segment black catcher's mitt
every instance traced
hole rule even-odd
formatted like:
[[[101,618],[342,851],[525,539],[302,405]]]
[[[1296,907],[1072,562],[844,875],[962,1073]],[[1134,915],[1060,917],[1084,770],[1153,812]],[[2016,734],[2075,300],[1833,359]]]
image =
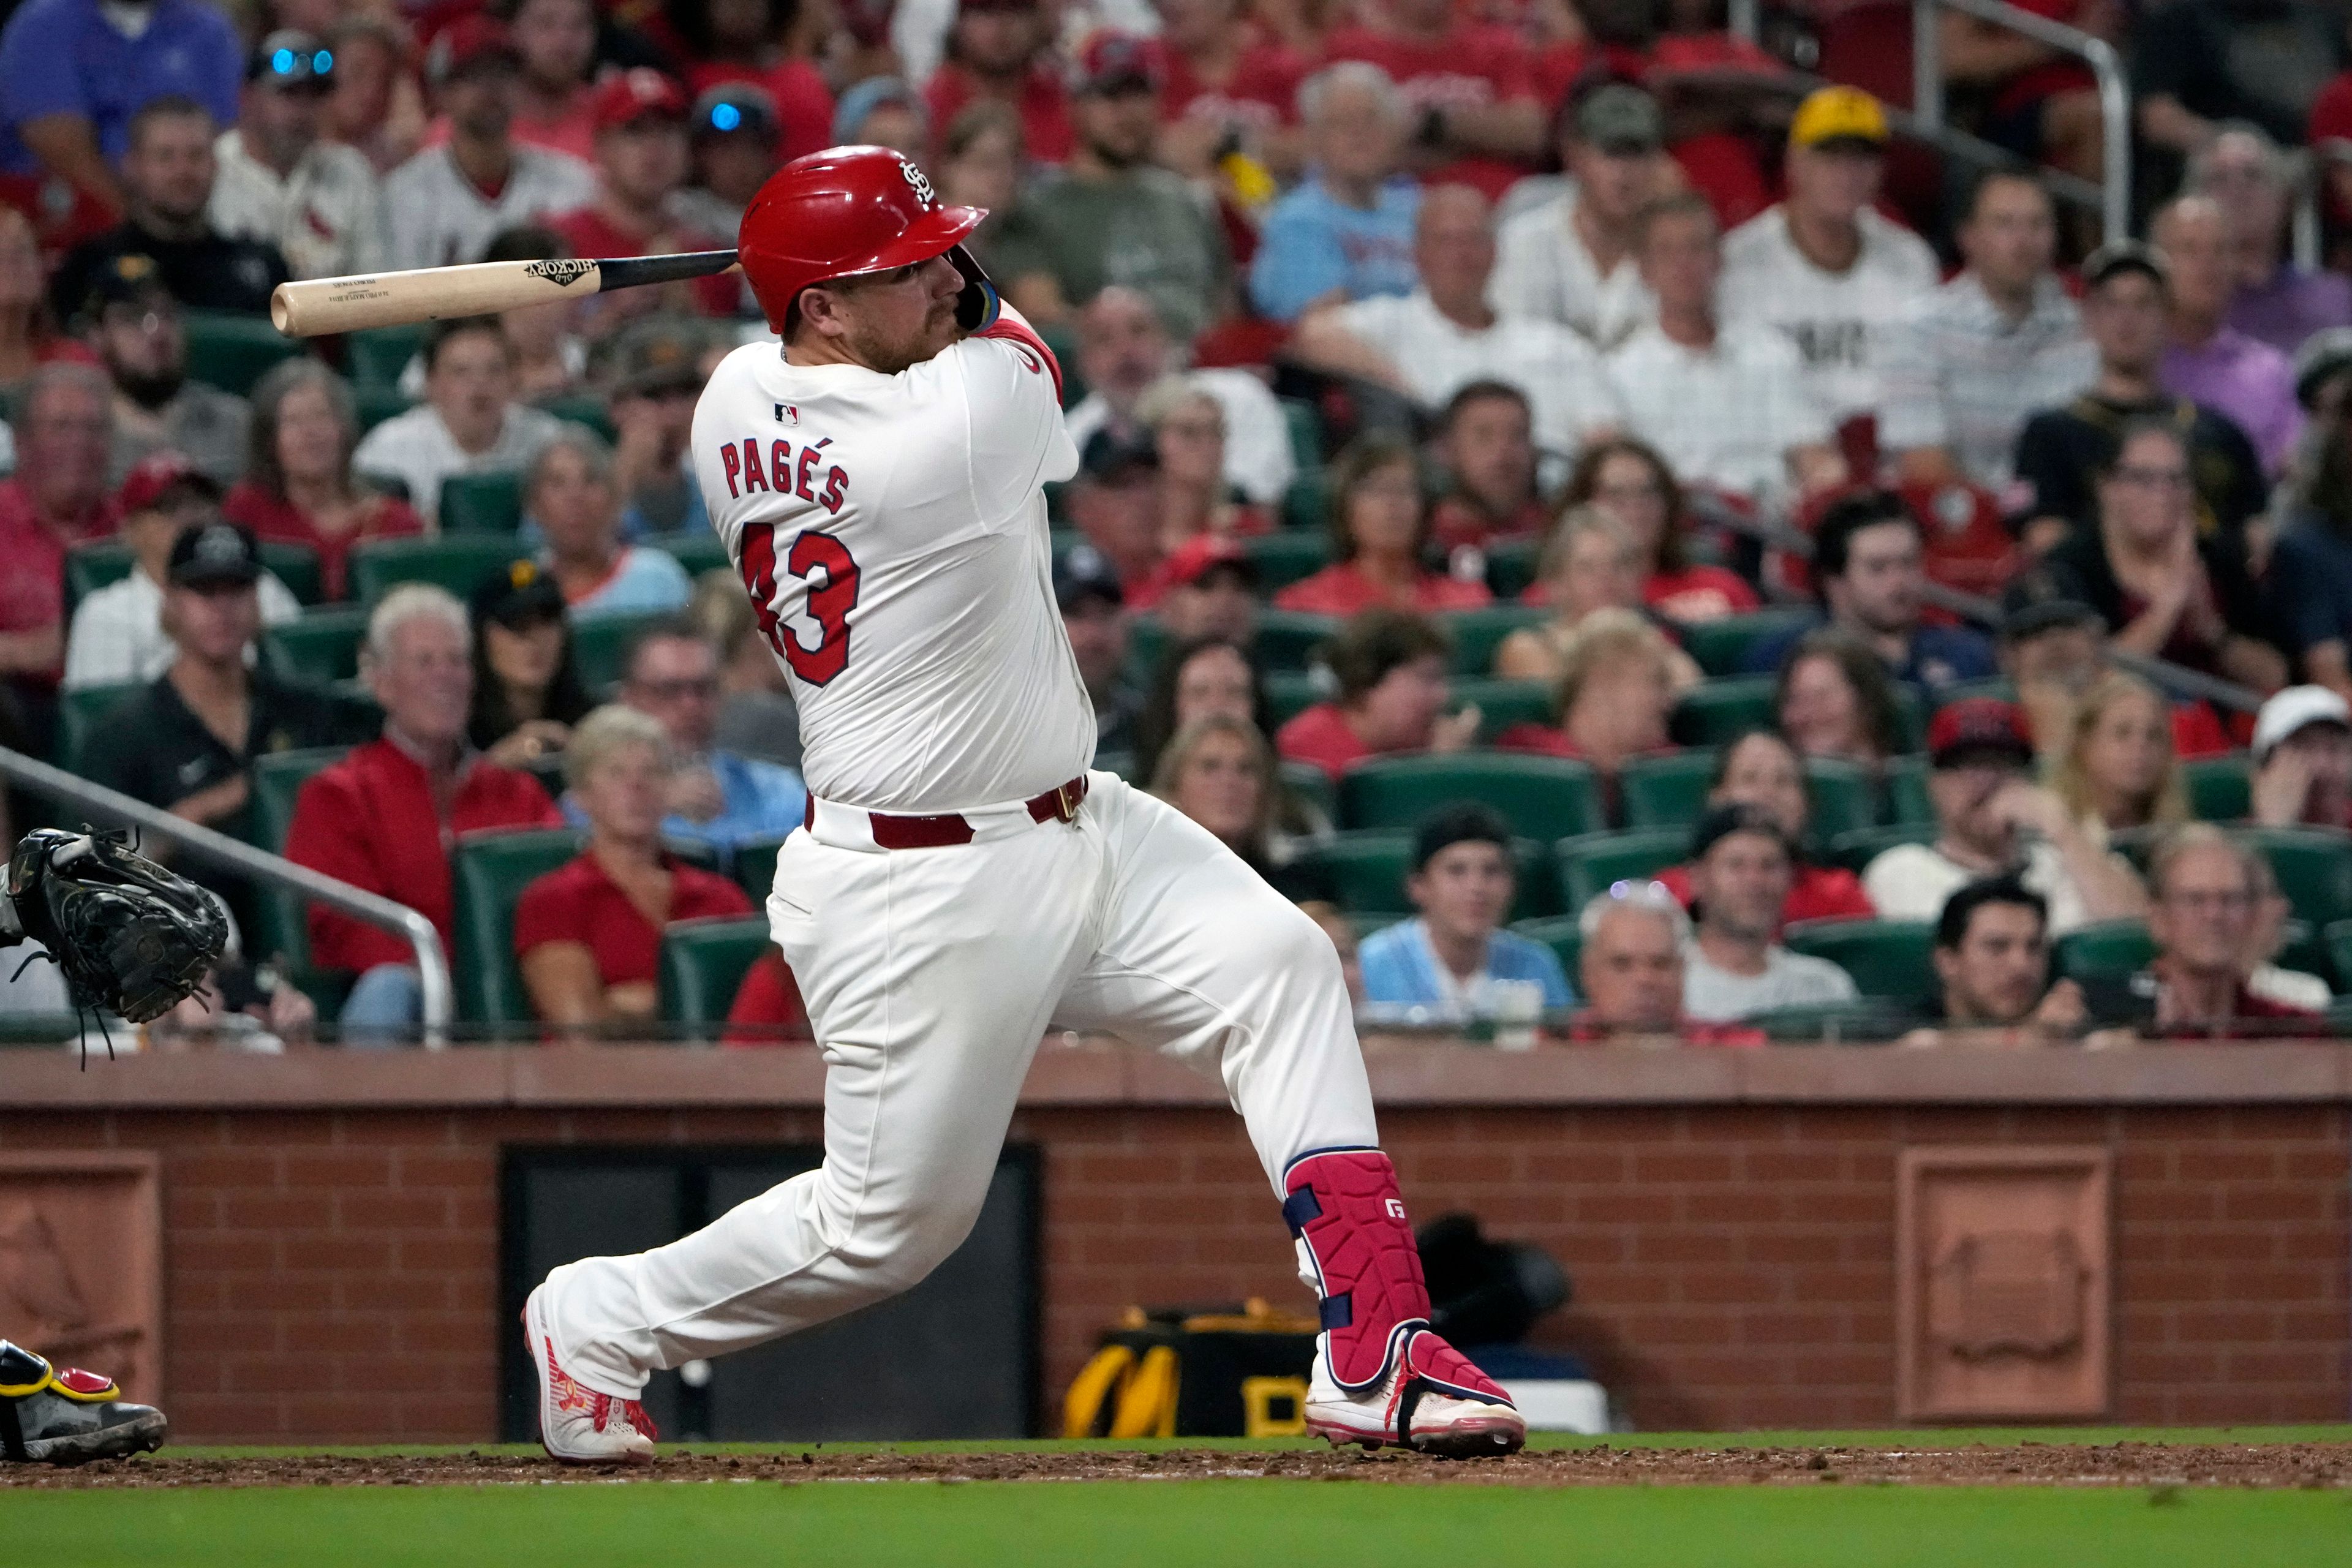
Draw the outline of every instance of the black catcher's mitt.
[[[194,883],[130,849],[121,837],[41,828],[21,838],[7,864],[6,890],[20,933],[41,942],[59,964],[77,1005],[101,1007],[136,1024],[152,1020],[194,992],[223,954],[228,930],[220,904]]]

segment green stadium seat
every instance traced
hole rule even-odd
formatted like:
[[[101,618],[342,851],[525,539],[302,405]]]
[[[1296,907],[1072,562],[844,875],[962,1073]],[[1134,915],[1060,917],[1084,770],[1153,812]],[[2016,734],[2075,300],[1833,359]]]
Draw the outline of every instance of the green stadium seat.
[[[1498,541],[1486,547],[1486,582],[1496,601],[1503,605],[1517,605],[1523,592],[1535,582],[1542,542],[1538,537]]]
[[[365,636],[367,613],[358,609],[312,609],[297,621],[265,629],[260,639],[260,656],[265,667],[278,679],[327,684],[356,679],[359,648]]]
[[[1328,481],[1320,464],[1303,468],[1286,490],[1281,501],[1279,521],[1283,530],[1293,533],[1325,530],[1328,525],[1330,498]]]
[[[2352,993],[2352,919],[2329,922],[2325,929],[2323,937],[2329,962],[2332,987],[2340,995]]]
[[[1335,900],[1349,913],[1387,912],[1393,918],[1408,918],[1412,904],[1404,889],[1412,858],[1412,836],[1406,832],[1378,831],[1340,834],[1312,847],[1304,858],[1328,877]],[[1513,847],[1518,874],[1513,915],[1530,919],[1558,912],[1558,890],[1540,844],[1521,840]]]
[[[1711,748],[1630,760],[1620,768],[1619,785],[1626,826],[1641,830],[1674,829],[1686,833],[1705,811],[1710,781],[1718,753]]]
[[[534,1018],[513,949],[514,912],[523,889],[533,880],[561,867],[580,853],[584,837],[570,828],[474,833],[460,837],[452,858],[455,952],[451,954],[460,1018],[502,1034],[525,1033]]]
[[[421,352],[429,329],[422,324],[368,329],[345,335],[346,365],[354,384],[362,387],[396,387],[407,364]]]
[[[1331,563],[1330,541],[1321,531],[1286,531],[1244,539],[1241,544],[1261,575],[1260,591],[1269,595],[1316,574]]]
[[[1977,698],[1988,698],[2013,703],[2018,700],[2016,687],[2008,678],[1997,676],[1970,680],[1955,682],[1934,692],[1927,705],[1931,713],[1958,701]]]
[[[1324,680],[1313,673],[1269,668],[1263,679],[1267,705],[1269,728],[1276,729],[1308,708],[1326,700],[1330,694]]]
[[[698,577],[708,571],[731,569],[731,563],[723,542],[710,529],[689,529],[672,533],[649,537],[645,542],[668,553],[679,563],[690,577]]]
[[[1541,606],[1495,605],[1484,608],[1443,614],[1435,617],[1453,643],[1451,668],[1459,677],[1485,677],[1492,670],[1499,646],[1513,631],[1540,625],[1551,613]]]
[[[1828,855],[1830,864],[1844,867],[1860,875],[1879,853],[1901,844],[1932,844],[1937,832],[1933,823],[1899,823],[1894,826],[1859,830],[1837,835],[1829,841]]]
[[[1474,704],[1481,710],[1480,741],[1490,745],[1502,732],[1519,723],[1548,725],[1553,721],[1556,691],[1550,681],[1481,679],[1456,679],[1451,682],[1451,710],[1456,710]]]
[[[2308,827],[2241,829],[2242,841],[2265,854],[2282,893],[2287,898],[2296,917],[2321,928],[2352,916],[2352,836],[2339,830]]]
[[[1917,1024],[1888,1005],[1888,999],[1865,996],[1851,1002],[1790,1006],[1758,1014],[1744,1021],[1748,1026],[1762,1030],[1773,1044],[1887,1045]]]
[[[353,546],[349,558],[353,597],[370,607],[400,583],[421,582],[442,587],[463,600],[468,599],[478,585],[515,559],[518,551],[510,536],[458,535],[369,540]]]
[[[1684,693],[1670,715],[1669,731],[1678,743],[1688,746],[1719,745],[1749,729],[1773,726],[1775,679],[1769,676],[1710,679]]]
[[[1781,941],[1791,952],[1826,959],[1847,971],[1864,997],[1894,999],[1919,998],[1937,994],[1940,986],[1931,959],[1935,928],[1929,922],[1886,921],[1807,921],[1787,927]]]
[[[1075,329],[1066,324],[1053,324],[1036,329],[1041,339],[1055,354],[1062,374],[1062,405],[1065,410],[1074,407],[1087,396],[1088,390],[1078,370],[1079,342]]]
[[[438,521],[443,534],[514,534],[520,526],[524,511],[524,475],[516,469],[491,472],[455,475],[444,480],[440,492]],[[511,553],[518,548],[510,540],[503,547]]]
[[[110,711],[142,689],[141,682],[84,688],[63,691],[58,698],[56,746],[58,765],[79,775],[84,772],[87,746],[100,722]]]
[[[731,862],[731,876],[758,907],[763,907],[773,888],[776,864],[783,838],[746,839],[736,847]]]
[[[1676,628],[1684,648],[1708,676],[1720,678],[1745,675],[1748,651],[1754,644],[1813,624],[1819,617],[1810,609],[1766,609],[1728,616]]]
[[[1896,710],[1897,728],[1906,752],[1925,750],[1927,718],[1927,705],[1916,689],[1906,682],[1895,682],[1893,692]]]
[[[306,354],[308,344],[279,333],[266,316],[205,310],[183,310],[182,317],[185,338],[188,377],[245,398],[260,377],[280,362]]]
[[[348,747],[327,747],[274,752],[255,759],[252,769],[253,808],[248,821],[255,846],[275,855],[283,853],[300,788],[312,777],[347,754]],[[281,961],[290,971],[307,968],[307,900],[287,889],[266,886],[258,889],[255,931],[247,934],[247,952]]]
[[[2244,820],[2251,813],[2252,761],[2243,755],[2233,754],[2185,761],[2180,765],[2181,780],[2193,818],[2216,823],[2233,823]]]
[[[1579,915],[1571,913],[1515,921],[1507,928],[1517,934],[1549,947],[1559,959],[1573,988],[1582,991],[1579,975],[1582,938]]]
[[[299,603],[306,606],[320,605],[323,599],[323,575],[320,553],[314,546],[294,542],[271,541],[260,542],[260,554],[265,567],[278,577]]]
[[[68,620],[81,600],[99,589],[126,578],[132,569],[133,558],[129,547],[110,539],[74,546],[65,552],[63,582]]]
[[[360,430],[362,435],[383,423],[405,412],[413,403],[394,386],[363,385],[354,388],[355,411]]]
[[[1337,617],[1304,612],[1272,609],[1261,612],[1252,650],[1261,668],[1269,671],[1297,671],[1307,669],[1316,650],[1336,632],[1341,623]]]
[[[1328,819],[1337,818],[1337,788],[1327,771],[1314,763],[1296,761],[1283,761],[1278,763],[1278,775],[1282,785],[1311,805]]]
[[[1877,783],[1872,770],[1856,763],[1834,759],[1818,758],[1806,760],[1805,769],[1811,803],[1811,837],[1816,844],[1826,844],[1840,834],[1874,826],[1879,820]]]
[[[1935,819],[1932,801],[1927,787],[1928,766],[1925,756],[1911,754],[1889,759],[1884,769],[1888,816],[1893,824],[1933,824]]]
[[[1498,811],[1518,835],[1542,842],[1594,831],[1605,826],[1596,773],[1585,763],[1559,758],[1509,752],[1472,752],[1445,755],[1426,754],[1368,760],[1349,768],[1339,781],[1339,824],[1347,829],[1390,829],[1409,832],[1438,807],[1465,800],[1479,802]]]
[[[2157,957],[2158,947],[2145,922],[2137,919],[2093,922],[2056,938],[2052,944],[2053,973],[2080,982],[2121,981],[2143,970]]]
[[[591,395],[572,395],[547,400],[539,406],[559,418],[586,428],[608,444],[617,439],[617,432],[604,400]]]
[[[715,918],[677,922],[664,929],[660,951],[658,978],[659,1018],[674,1027],[677,1038],[699,1041],[717,1040],[746,973],[770,946],[770,931],[765,918]]]
[[[1285,397],[1278,400],[1282,409],[1289,444],[1298,472],[1318,471],[1323,464],[1323,426],[1318,410],[1313,403],[1304,399]]]
[[[1598,832],[1559,839],[1552,846],[1567,913],[1580,913],[1585,904],[1620,880],[1646,879],[1685,860],[1690,836],[1682,830],[1654,830],[1626,832]]]
[[[584,687],[593,695],[601,693],[623,679],[629,653],[637,638],[651,625],[671,617],[664,612],[593,615],[573,622],[573,645],[575,664]]]

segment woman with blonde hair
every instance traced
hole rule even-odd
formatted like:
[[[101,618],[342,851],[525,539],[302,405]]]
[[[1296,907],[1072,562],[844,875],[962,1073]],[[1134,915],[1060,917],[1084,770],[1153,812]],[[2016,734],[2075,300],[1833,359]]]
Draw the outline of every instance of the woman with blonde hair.
[[[1613,607],[1644,616],[1639,552],[1630,533],[1615,517],[1589,504],[1565,511],[1547,539],[1538,560],[1538,583],[1555,616],[1539,626],[1514,630],[1496,649],[1493,672],[1499,678],[1558,680],[1566,652],[1583,619],[1598,610]],[[1677,693],[1701,681],[1704,672],[1679,648],[1672,650],[1674,689]]]
[[[1616,775],[1621,765],[1634,757],[1673,750],[1666,721],[1675,700],[1673,679],[1675,650],[1656,627],[1633,611],[1613,606],[1596,610],[1582,619],[1563,655],[1555,697],[1555,726],[1521,723],[1506,730],[1495,742],[1500,749],[1535,752],[1587,762],[1598,772],[1612,818],[1615,816]]]
[[[1263,876],[1268,876],[1287,858],[1275,830],[1278,794],[1274,755],[1262,732],[1247,718],[1216,712],[1188,722],[1163,749],[1150,782],[1151,792],[1202,826]]]
[[[2138,676],[2116,670],[2099,679],[2077,703],[2051,779],[2052,788],[2074,817],[2102,833],[2189,821],[2190,815],[2175,753],[2170,708],[2160,692]]]
[[[1181,374],[1171,374],[1148,387],[1138,401],[1134,416],[1152,436],[1159,460],[1159,510],[1161,549],[1171,553],[1191,539],[1202,534],[1231,536],[1261,534],[1271,531],[1273,521],[1264,510],[1239,500],[1224,473],[1228,433],[1223,404],[1200,383]]]

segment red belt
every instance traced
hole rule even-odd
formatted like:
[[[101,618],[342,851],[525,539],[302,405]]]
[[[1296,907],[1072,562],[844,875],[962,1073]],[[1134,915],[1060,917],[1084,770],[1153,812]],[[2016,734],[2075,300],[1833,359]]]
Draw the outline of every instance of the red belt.
[[[892,815],[880,812],[867,812],[874,841],[879,848],[894,850],[960,846],[972,841],[976,832],[966,816],[954,813],[928,816]],[[1050,819],[1071,823],[1088,793],[1088,780],[1083,773],[1062,785],[1039,795],[1024,803],[1032,821],[1041,824]],[[816,800],[811,795],[804,816],[804,826],[814,830]]]

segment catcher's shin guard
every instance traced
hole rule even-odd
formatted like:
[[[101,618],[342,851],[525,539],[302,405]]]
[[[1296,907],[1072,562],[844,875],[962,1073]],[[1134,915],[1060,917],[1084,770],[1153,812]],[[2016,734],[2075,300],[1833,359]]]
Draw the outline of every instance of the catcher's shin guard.
[[[93,1459],[120,1458],[161,1447],[169,1428],[165,1416],[154,1408],[125,1402],[112,1379],[76,1368],[55,1369],[45,1358],[0,1339],[0,1462],[72,1465]]]

